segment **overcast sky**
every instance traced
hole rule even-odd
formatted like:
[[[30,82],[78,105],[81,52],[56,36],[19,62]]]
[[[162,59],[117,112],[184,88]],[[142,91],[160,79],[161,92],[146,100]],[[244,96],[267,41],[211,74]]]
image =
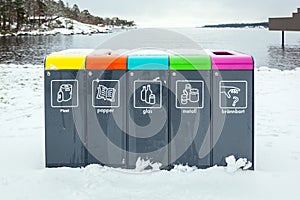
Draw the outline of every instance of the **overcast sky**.
[[[130,20],[134,20],[139,25],[143,27],[168,27],[197,26],[209,24],[214,24],[234,22],[254,22],[267,21],[268,17],[273,16],[291,16],[292,12],[295,12],[300,5],[300,0],[252,0],[248,1],[240,0],[96,0],[92,1],[82,0],[66,0],[71,6],[75,3],[79,6],[81,10],[88,9],[92,14],[101,16],[102,17],[112,17],[116,16]]]

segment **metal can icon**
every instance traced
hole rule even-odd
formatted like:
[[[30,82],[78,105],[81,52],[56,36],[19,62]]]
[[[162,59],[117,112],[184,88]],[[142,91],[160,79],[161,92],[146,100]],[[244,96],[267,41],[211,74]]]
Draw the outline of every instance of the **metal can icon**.
[[[199,90],[195,88],[194,88],[190,90],[189,97],[190,102],[195,103],[199,102]]]
[[[188,94],[185,93],[181,95],[181,104],[186,105],[188,102]]]
[[[183,94],[181,96],[181,104],[185,105],[189,103],[189,102],[194,103],[198,103],[200,99],[199,89],[195,88],[192,88],[191,84],[186,84],[184,90],[183,89]]]

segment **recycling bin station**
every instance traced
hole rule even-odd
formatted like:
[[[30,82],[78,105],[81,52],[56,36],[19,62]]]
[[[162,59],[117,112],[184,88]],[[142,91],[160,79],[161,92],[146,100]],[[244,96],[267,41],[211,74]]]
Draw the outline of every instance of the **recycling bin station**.
[[[51,54],[45,58],[45,143],[46,167],[83,167],[93,163],[112,167],[134,169],[138,159],[149,160],[153,163],[161,163],[161,169],[168,169],[179,164],[205,168],[217,165],[226,166],[225,158],[232,155],[238,158],[245,158],[253,164],[250,168],[254,170],[254,62],[251,56],[232,51],[222,51],[206,50],[202,53],[189,53],[181,54],[160,52],[154,53],[101,50],[80,50],[72,49]]]

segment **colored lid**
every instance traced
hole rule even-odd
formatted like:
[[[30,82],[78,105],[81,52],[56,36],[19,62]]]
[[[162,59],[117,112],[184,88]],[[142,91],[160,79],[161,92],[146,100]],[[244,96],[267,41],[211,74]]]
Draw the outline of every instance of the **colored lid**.
[[[168,55],[129,55],[128,58],[128,69],[131,70],[168,70],[169,66],[169,59]]]
[[[126,55],[114,54],[112,52],[108,51],[104,53],[97,53],[87,56],[86,63],[86,69],[89,70],[126,70],[127,68],[127,57]]]
[[[254,64],[253,59],[251,56],[232,51],[208,51],[209,55],[211,56],[212,62],[212,69],[217,70],[253,70],[254,68]]]
[[[218,70],[253,70],[254,66],[254,62],[251,56],[232,51],[214,51],[206,50],[208,56],[202,53],[190,54],[185,54],[169,55],[153,53],[137,54],[126,55],[119,51],[110,52],[109,50],[101,50],[95,51],[88,49],[71,49],[51,54],[45,58],[45,69],[52,70],[81,70],[85,69],[92,70],[127,70],[125,69],[134,70],[168,70],[170,64],[170,70],[211,70],[209,69]]]
[[[59,52],[53,53],[46,57],[45,64],[45,69],[52,70],[81,70],[85,69],[85,62],[86,56],[93,50],[83,49],[79,49],[81,50],[75,49],[70,49],[68,50],[61,51]]]
[[[171,56],[170,57],[170,70],[211,70],[211,60],[209,56],[207,55],[173,55]]]

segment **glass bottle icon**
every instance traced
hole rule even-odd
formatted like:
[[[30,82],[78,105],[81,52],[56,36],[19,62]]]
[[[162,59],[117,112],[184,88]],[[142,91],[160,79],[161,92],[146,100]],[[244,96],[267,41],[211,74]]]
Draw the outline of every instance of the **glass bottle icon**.
[[[141,92],[141,101],[144,101],[145,103],[146,99],[146,86],[141,87],[143,88]]]
[[[148,86],[142,86],[142,89],[140,93],[140,97],[142,97],[139,99],[147,104],[152,105],[156,104],[156,97],[154,93],[153,95],[153,91],[151,89],[151,85],[146,85]]]
[[[152,95],[152,91],[150,85],[147,85],[146,93],[146,97],[145,95],[146,99],[145,100],[147,104],[150,104],[150,95]]]

